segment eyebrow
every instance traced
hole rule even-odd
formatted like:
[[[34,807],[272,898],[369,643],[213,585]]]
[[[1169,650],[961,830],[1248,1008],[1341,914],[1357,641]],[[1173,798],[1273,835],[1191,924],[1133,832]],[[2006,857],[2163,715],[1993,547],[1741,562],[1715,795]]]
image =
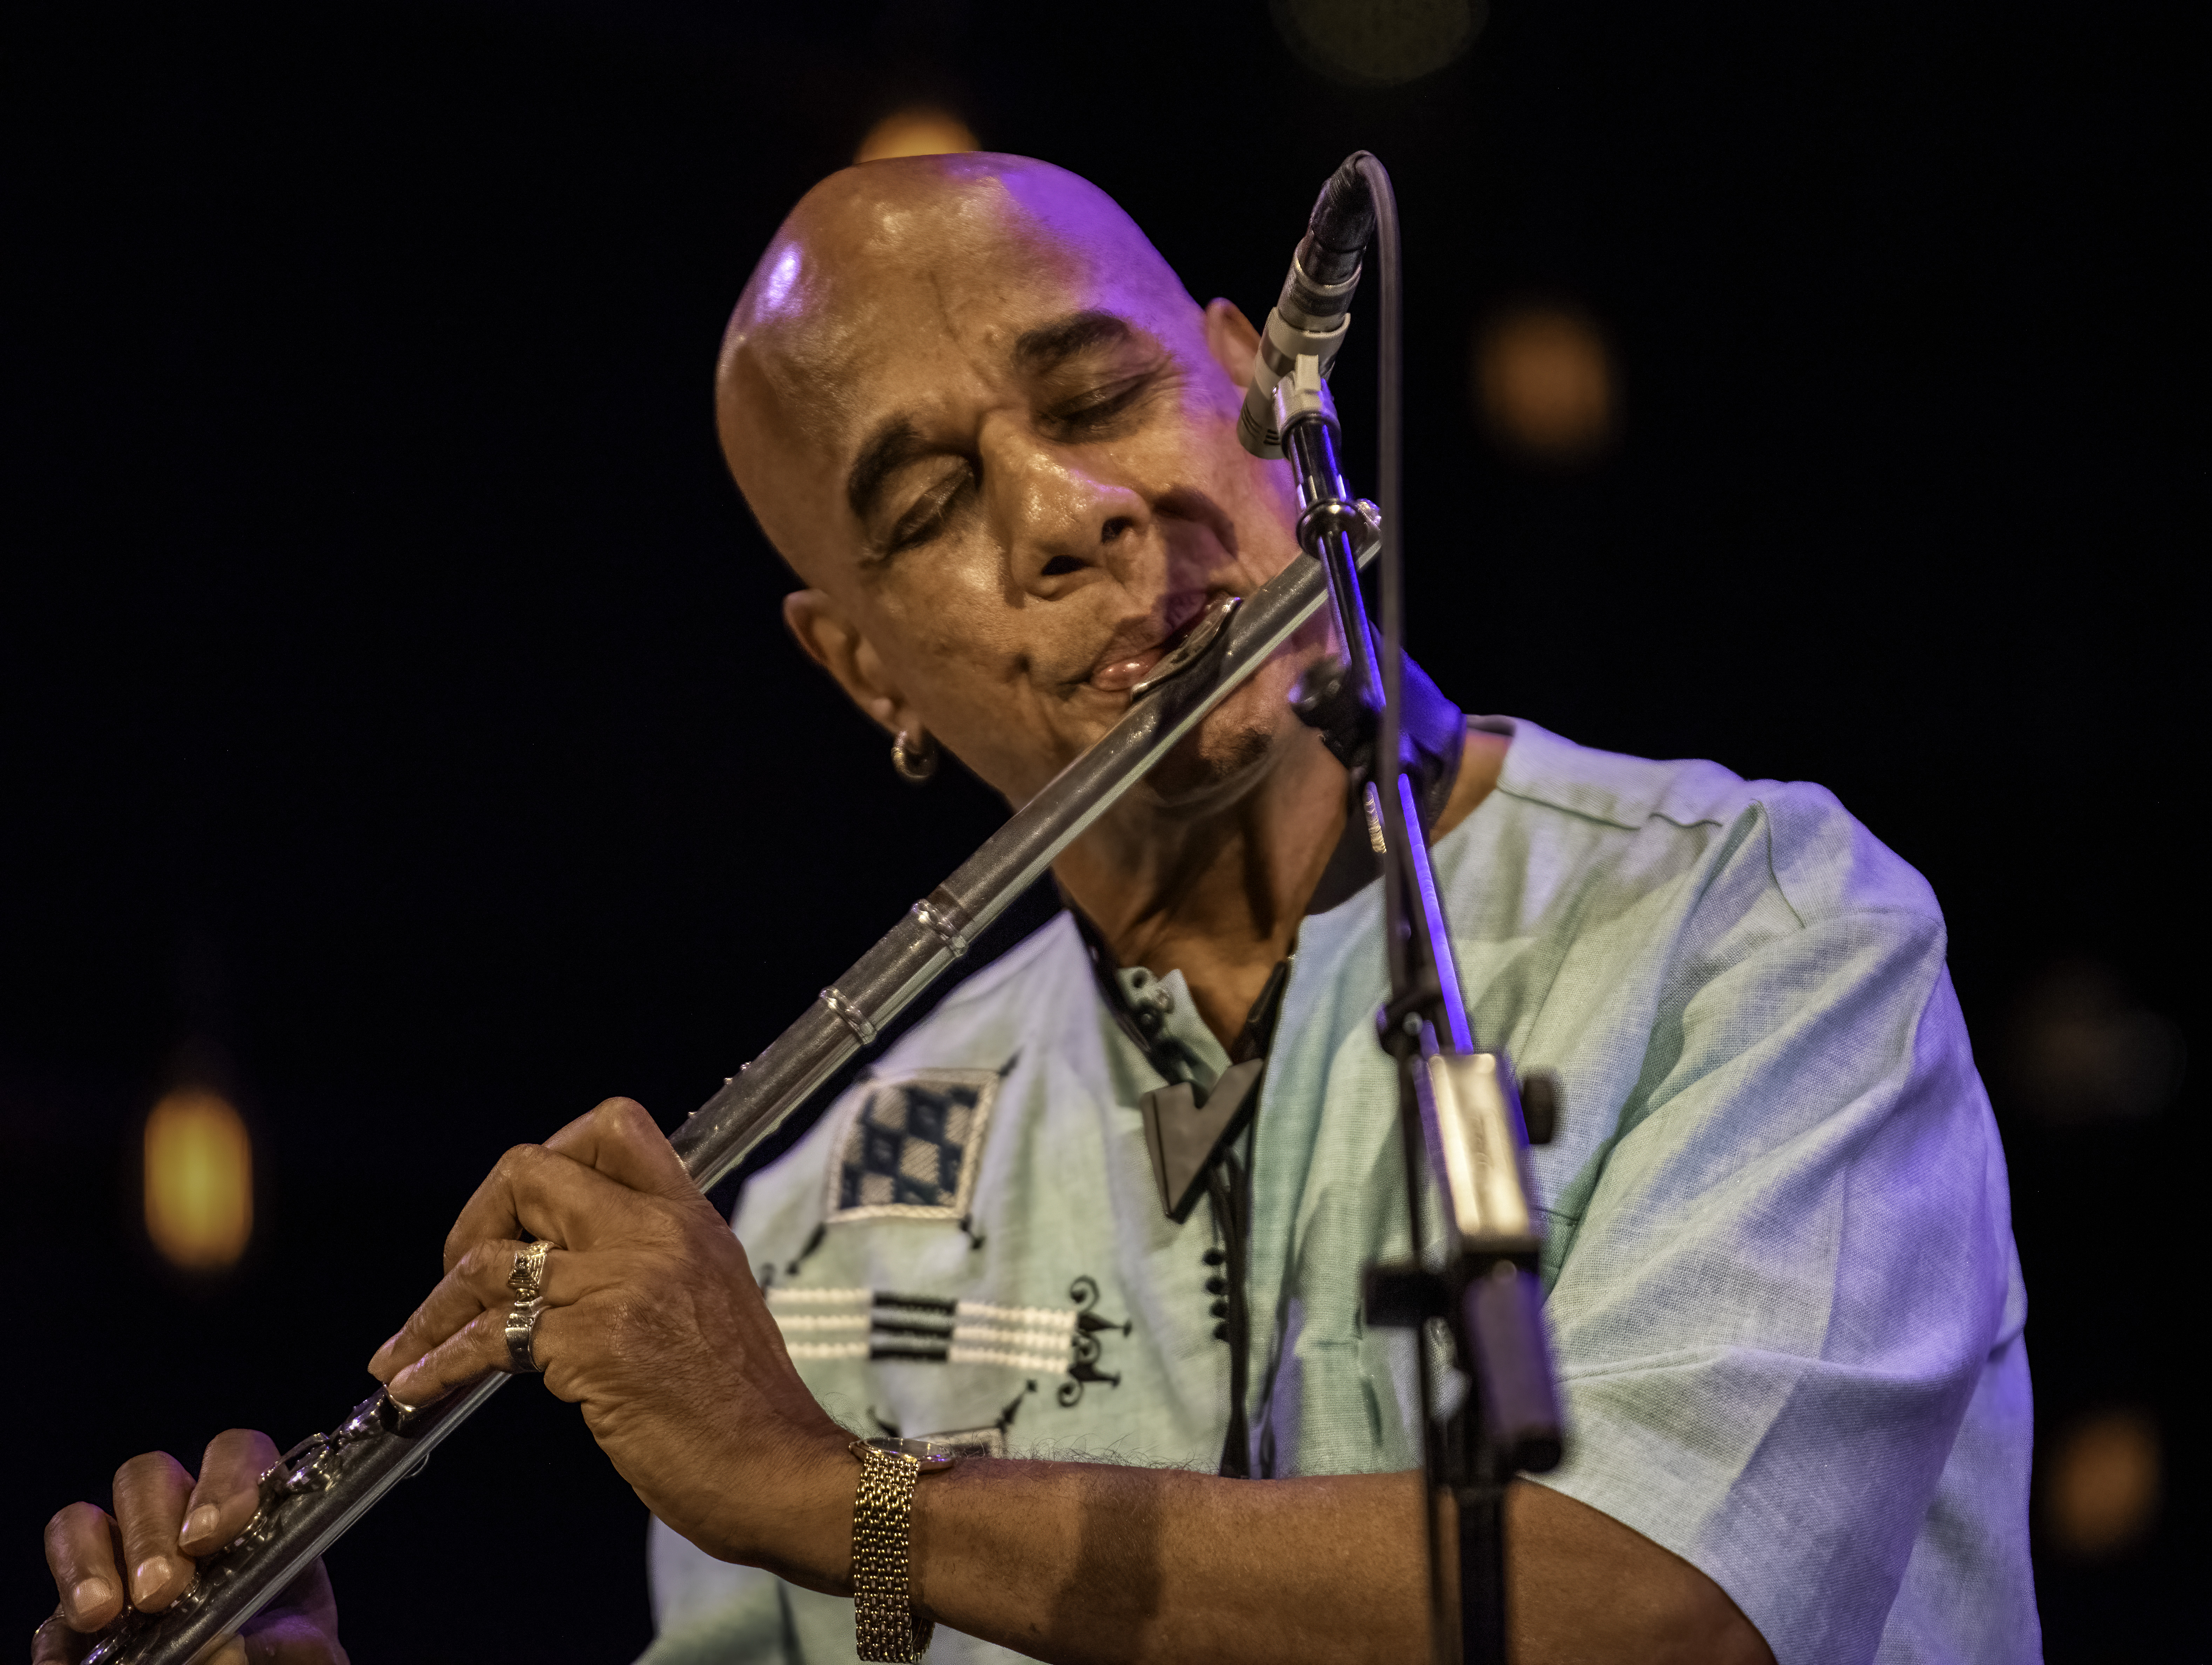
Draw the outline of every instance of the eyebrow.
[[[1121,343],[1133,337],[1137,331],[1125,319],[1107,311],[1092,309],[1078,312],[1024,332],[1014,343],[1012,355],[1018,368],[1032,374],[1049,371],[1071,356],[1096,346]]]

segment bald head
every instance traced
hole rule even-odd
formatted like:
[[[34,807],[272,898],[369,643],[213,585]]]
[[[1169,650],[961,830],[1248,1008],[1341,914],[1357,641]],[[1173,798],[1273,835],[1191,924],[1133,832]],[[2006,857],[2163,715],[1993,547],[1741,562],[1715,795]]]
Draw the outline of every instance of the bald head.
[[[1023,799],[1126,710],[1131,685],[1214,596],[1252,592],[1293,556],[1294,493],[1283,465],[1251,459],[1236,441],[1235,422],[1257,339],[1228,302],[1200,308],[1127,215],[1095,186],[1050,165],[1008,156],[969,155],[872,162],[839,173],[811,191],[782,226],[748,283],[728,331],[718,373],[718,422],[732,470],[769,537],[808,586],[785,602],[796,638],[887,731],[938,737],[1012,799]],[[1192,779],[1227,778],[1289,718],[1276,678],[1261,677],[1211,720],[1206,741],[1224,761]]]
[[[781,227],[741,296],[726,336],[718,371],[718,421],[729,466],[771,539],[802,575],[818,581],[826,528],[815,524],[831,500],[851,495],[834,477],[887,367],[909,356],[954,357],[927,348],[1010,349],[1048,293],[1084,299],[1085,307],[1198,342],[1204,328],[1200,310],[1135,222],[1102,190],[1064,169],[1019,156],[975,153],[869,162],[833,174],[810,191]]]

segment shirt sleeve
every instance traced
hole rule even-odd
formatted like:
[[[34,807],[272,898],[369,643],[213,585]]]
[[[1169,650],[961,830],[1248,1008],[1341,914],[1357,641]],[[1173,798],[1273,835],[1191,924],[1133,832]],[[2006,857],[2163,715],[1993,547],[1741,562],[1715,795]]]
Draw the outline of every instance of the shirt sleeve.
[[[1932,908],[1840,903],[1800,911],[1762,839],[1745,840],[1736,874],[1717,874],[1683,939],[1653,1021],[1644,1066],[1607,1147],[1559,1200],[1548,1313],[1570,1418],[1568,1460],[1543,1482],[1601,1510],[1699,1566],[1735,1601],[1784,1664],[1871,1660],[1958,1431],[2002,1329],[2012,1261],[2002,1156],[1944,963],[1943,926]]]

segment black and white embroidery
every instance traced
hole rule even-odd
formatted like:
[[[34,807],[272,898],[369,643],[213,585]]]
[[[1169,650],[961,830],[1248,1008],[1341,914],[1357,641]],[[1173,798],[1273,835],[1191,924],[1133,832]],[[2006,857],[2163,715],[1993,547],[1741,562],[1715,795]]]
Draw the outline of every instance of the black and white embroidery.
[[[864,1359],[1000,1366],[1030,1372],[1068,1373],[1077,1366],[1079,1313],[1072,1309],[1024,1308],[871,1290],[776,1287],[764,1292],[793,1360]]]
[[[834,1145],[826,1183],[824,1217],[828,1224],[872,1218],[934,1219],[961,1224],[969,1217],[982,1143],[1002,1077],[990,1070],[933,1069],[870,1084],[855,1094]]]
[[[1081,1401],[1087,1383],[1102,1382],[1117,1389],[1122,1377],[1118,1373],[1109,1374],[1100,1369],[1103,1334],[1117,1330],[1126,1338],[1133,1330],[1133,1321],[1124,1321],[1118,1325],[1094,1310],[1100,1296],[1097,1280],[1086,1275],[1077,1278],[1070,1286],[1070,1297],[1076,1304],[1073,1344],[1073,1360],[1069,1369],[1070,1379],[1060,1385],[1057,1398],[1063,1407],[1072,1407]]]
[[[1001,1410],[994,1422],[969,1428],[944,1431],[920,1437],[964,1456],[1002,1458],[1009,1455],[1009,1431],[1026,1397],[1037,1392],[1037,1383],[1032,1380]],[[895,1438],[903,1437],[900,1425],[882,1416],[872,1405],[867,1414],[883,1434]]]

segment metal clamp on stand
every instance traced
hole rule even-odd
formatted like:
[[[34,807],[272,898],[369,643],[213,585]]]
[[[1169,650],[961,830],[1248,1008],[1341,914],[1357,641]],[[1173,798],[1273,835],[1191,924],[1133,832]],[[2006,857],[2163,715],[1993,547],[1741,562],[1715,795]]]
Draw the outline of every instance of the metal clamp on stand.
[[[1510,1063],[1500,1052],[1419,1054],[1418,1042],[1401,1059],[1401,1081],[1411,1073],[1429,1164],[1445,1199],[1444,1256],[1439,1269],[1405,1266],[1369,1267],[1364,1291],[1369,1323],[1425,1329],[1434,1322],[1448,1327],[1456,1364],[1472,1389],[1459,1414],[1431,1431],[1431,1470],[1454,1497],[1459,1526],[1460,1658],[1500,1662],[1506,1657],[1504,1500],[1514,1474],[1553,1469],[1563,1456],[1563,1428],[1536,1276],[1542,1241],[1528,1204],[1527,1136]]]

